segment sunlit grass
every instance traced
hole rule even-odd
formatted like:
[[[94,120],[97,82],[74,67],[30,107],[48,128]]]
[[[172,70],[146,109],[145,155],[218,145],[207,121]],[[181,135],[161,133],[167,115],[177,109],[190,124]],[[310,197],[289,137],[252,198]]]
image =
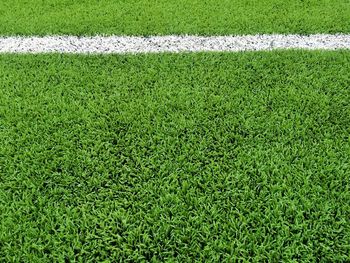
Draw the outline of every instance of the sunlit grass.
[[[308,0],[304,1],[298,0],[287,1],[277,0],[223,0],[219,1],[213,0],[137,0],[133,1],[119,0],[81,0],[77,1],[67,0],[1,0],[0,5],[0,35],[36,35],[59,34],[88,35],[104,34],[133,35],[195,34],[206,35],[281,33],[289,34],[294,33],[304,34],[319,33],[350,33],[350,3],[346,0]]]
[[[120,56],[0,55],[0,261],[44,262],[80,260],[98,262],[117,259],[122,262],[147,260],[210,261],[222,262],[237,259],[272,261],[349,261],[350,211],[349,170],[350,146],[350,88],[350,52],[311,52],[289,51],[259,53]]]

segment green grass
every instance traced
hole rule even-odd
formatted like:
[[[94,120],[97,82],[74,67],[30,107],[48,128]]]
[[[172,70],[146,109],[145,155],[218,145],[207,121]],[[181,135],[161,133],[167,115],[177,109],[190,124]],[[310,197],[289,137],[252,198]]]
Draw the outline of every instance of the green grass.
[[[227,261],[231,259],[282,261],[350,261],[350,247],[350,118],[350,52],[313,52],[290,51],[285,52],[206,54],[172,54],[133,56],[0,55],[0,262],[44,262],[63,261],[100,262],[104,260],[133,261]]]
[[[302,34],[317,33],[335,33],[339,32],[350,33],[350,0],[344,0],[220,0],[137,0],[133,1],[127,0],[81,0],[77,1],[67,0],[1,0],[0,5],[0,35],[14,35],[18,34],[27,35],[65,34],[84,35],[106,34],[147,35],[182,34],[192,34],[209,35],[232,34],[281,33],[298,33]]]

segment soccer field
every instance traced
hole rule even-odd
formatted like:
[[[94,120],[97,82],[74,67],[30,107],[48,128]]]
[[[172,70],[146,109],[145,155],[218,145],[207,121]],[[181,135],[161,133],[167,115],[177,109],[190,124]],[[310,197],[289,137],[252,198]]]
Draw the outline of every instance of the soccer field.
[[[260,262],[350,262],[350,49],[334,51],[283,50],[251,52],[219,52],[143,54],[0,54],[0,262]],[[0,36],[47,36],[53,34],[68,34],[72,36],[117,35],[154,35],[177,34],[211,35],[277,33],[286,34],[349,33],[350,2],[346,1],[292,1],[285,3],[276,0],[252,1],[159,1],[61,1],[18,0],[0,2]]]

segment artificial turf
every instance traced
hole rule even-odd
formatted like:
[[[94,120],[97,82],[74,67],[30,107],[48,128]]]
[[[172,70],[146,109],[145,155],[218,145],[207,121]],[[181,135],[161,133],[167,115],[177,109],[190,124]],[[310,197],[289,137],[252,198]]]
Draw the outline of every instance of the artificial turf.
[[[318,261],[333,262],[350,260],[350,138],[350,51],[322,52],[283,51],[279,52],[98,56],[48,55],[0,55],[0,261],[29,262],[77,261],[81,262],[176,261],[182,262],[205,261],[221,262],[242,259],[249,261]]]
[[[99,34],[136,35],[191,34],[210,35],[276,33],[297,33],[301,34],[320,33],[350,33],[350,0],[220,0],[137,0],[133,1],[127,0],[81,0],[77,1],[67,0],[1,0],[0,5],[0,35],[37,35],[58,34],[91,35]]]

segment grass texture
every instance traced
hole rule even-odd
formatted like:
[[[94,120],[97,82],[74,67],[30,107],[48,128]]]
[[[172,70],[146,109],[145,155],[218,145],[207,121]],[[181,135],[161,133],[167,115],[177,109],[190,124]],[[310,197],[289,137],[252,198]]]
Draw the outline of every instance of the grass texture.
[[[350,0],[223,0],[219,1],[213,0],[108,0],[81,0],[77,1],[67,0],[1,0],[0,5],[0,35],[36,35],[59,34],[87,35],[104,34],[133,35],[195,34],[206,35],[247,34],[268,33],[297,33],[301,34],[320,33],[350,33]]]
[[[323,52],[282,51],[278,52],[102,56],[44,55],[0,55],[0,262],[111,262],[169,261],[190,262],[196,261],[221,262],[243,259],[250,261],[305,261],[344,262],[350,260],[350,173],[350,88],[350,52]]]

